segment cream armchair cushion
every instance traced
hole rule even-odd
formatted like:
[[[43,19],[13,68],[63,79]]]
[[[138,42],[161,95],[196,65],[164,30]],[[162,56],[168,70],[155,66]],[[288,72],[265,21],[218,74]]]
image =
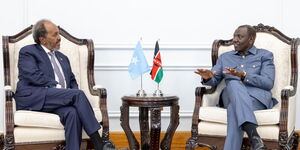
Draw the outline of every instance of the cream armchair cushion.
[[[19,110],[14,113],[15,125],[19,126],[30,127],[41,127],[59,129],[64,129],[63,125],[60,123],[60,119],[58,115],[51,113],[38,112],[36,111]],[[99,108],[93,108],[96,118],[99,122],[102,120],[101,113]]]
[[[227,114],[226,109],[218,107],[201,107],[200,110],[199,117],[202,121],[203,120],[211,122],[215,122],[223,124],[227,124]],[[279,109],[273,108],[274,109],[269,109],[257,111],[254,112],[258,123],[258,125],[271,125],[278,124],[279,122],[279,117],[280,113]],[[212,114],[214,115],[211,115]]]

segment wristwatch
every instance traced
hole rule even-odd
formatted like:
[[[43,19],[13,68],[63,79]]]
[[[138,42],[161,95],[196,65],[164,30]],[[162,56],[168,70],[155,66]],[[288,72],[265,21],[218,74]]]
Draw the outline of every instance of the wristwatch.
[[[243,71],[243,76],[242,74],[241,80],[244,81],[245,76],[246,78],[247,72],[245,71]]]

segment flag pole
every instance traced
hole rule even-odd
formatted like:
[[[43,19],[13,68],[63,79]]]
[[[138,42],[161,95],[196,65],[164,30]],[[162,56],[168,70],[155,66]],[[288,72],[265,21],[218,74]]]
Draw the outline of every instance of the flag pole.
[[[143,74],[142,73],[140,77],[142,78],[140,78],[141,80],[140,79],[141,85],[140,91],[139,89],[138,92],[135,94],[140,97],[146,96],[146,93],[144,89],[143,88],[143,77],[142,79]],[[142,41],[142,35],[140,38],[140,41]]]
[[[161,90],[159,88],[159,83],[157,83],[157,88],[153,94],[155,96],[163,96],[163,94]]]
[[[144,75],[141,75],[141,81],[140,79],[141,83],[141,88],[137,93],[136,95],[140,97],[146,96],[147,95],[145,91],[143,90],[143,86],[142,81],[143,83],[142,76]]]
[[[143,85],[142,74],[141,77],[141,89],[143,89]]]

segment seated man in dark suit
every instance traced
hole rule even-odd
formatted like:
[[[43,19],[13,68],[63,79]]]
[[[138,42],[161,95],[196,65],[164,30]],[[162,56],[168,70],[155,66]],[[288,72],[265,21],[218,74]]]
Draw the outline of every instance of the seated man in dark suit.
[[[203,79],[202,84],[207,85],[215,86],[220,83],[224,78],[226,86],[223,90],[221,96],[223,107],[227,108],[227,134],[224,147],[224,150],[237,150],[241,149],[242,142],[244,131],[247,133],[253,150],[261,150],[266,149],[257,131],[257,121],[253,111],[257,110],[268,109],[273,107],[278,102],[272,98],[271,89],[273,88],[275,76],[275,67],[273,61],[273,56],[272,52],[263,49],[255,48],[254,43],[256,36],[256,31],[252,26],[244,25],[236,29],[233,36],[233,40],[234,50],[224,53],[219,56],[216,64],[211,70],[201,69],[197,69],[196,73],[200,75]]]
[[[96,119],[91,106],[84,92],[78,89],[78,85],[74,75],[72,72],[69,60],[65,55],[58,51],[60,47],[60,40],[59,29],[55,24],[48,20],[40,20],[33,26],[33,37],[36,44],[26,46],[21,49],[19,53],[19,60],[18,65],[19,73],[16,93],[14,97],[16,101],[16,106],[18,110],[31,110],[52,113],[59,115],[61,122],[65,128],[66,150],[79,150],[82,136],[82,127],[90,137],[93,144],[96,150],[115,150],[109,143],[106,144],[99,135],[98,131],[101,127]]]

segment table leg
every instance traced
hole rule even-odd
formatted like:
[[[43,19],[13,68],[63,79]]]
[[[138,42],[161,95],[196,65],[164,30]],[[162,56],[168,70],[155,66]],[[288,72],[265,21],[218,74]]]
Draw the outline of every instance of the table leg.
[[[139,144],[132,131],[129,125],[129,108],[128,104],[125,103],[124,105],[124,102],[120,108],[121,112],[120,122],[121,122],[120,124],[124,131],[127,137],[129,143],[130,149],[131,150],[139,150]]]
[[[160,135],[161,127],[161,112],[160,108],[152,108],[151,111],[151,128],[150,137],[151,135],[150,144],[151,142],[150,146],[150,150],[159,150]]]
[[[141,141],[141,146],[142,150],[149,150],[150,146],[150,142],[149,129],[149,125],[148,112],[148,108],[146,107],[140,107],[139,110],[139,121],[140,125]]]
[[[175,105],[171,106],[171,112],[170,112],[171,114],[170,123],[167,130],[165,135],[161,143],[161,150],[169,150],[171,149],[171,145],[173,134],[174,136],[175,131],[179,124],[179,105]]]

